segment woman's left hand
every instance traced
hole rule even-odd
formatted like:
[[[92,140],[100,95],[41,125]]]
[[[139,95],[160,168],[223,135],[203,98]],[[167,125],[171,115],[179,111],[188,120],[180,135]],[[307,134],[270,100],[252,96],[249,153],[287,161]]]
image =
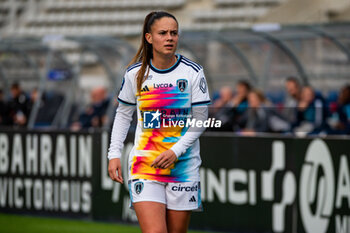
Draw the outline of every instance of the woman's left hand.
[[[171,166],[177,159],[177,157],[175,153],[170,149],[166,151],[161,153],[152,163],[151,166],[152,167],[158,168],[165,169]]]

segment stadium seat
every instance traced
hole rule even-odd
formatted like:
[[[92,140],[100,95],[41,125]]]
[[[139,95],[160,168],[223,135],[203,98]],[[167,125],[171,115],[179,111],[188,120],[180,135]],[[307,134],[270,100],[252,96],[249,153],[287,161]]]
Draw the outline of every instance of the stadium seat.
[[[277,5],[281,3],[286,0],[215,0],[215,4],[218,6],[241,5]]]
[[[195,20],[200,21],[211,21],[215,20],[217,21],[224,20],[247,19],[252,19],[257,18],[267,13],[268,9],[269,8],[263,7],[256,8],[250,7],[249,8],[227,9],[220,9],[212,11],[198,11],[194,12],[194,16]]]
[[[64,0],[52,1],[43,1],[37,14],[30,14],[23,18],[19,28],[13,30],[15,35],[22,36],[43,36],[47,34],[78,35],[82,34],[85,35],[89,34],[98,35],[131,36],[140,34],[144,18],[150,10],[159,9],[171,10],[180,8],[184,6],[186,1],[182,0],[134,0],[130,1],[122,0],[105,0],[101,1],[97,0],[80,0],[76,1],[70,0]]]
[[[19,27],[8,29],[8,33],[20,36],[43,36],[47,34],[78,35],[81,33],[93,33],[105,35],[120,36],[129,36],[138,35],[141,31],[141,25],[146,14],[152,10],[162,9],[170,11],[190,11],[189,18],[183,20],[187,23],[180,25],[184,28],[199,30],[218,30],[228,28],[245,28],[250,26],[269,11],[273,7],[287,0],[211,0],[213,4],[211,8],[207,8],[206,4],[198,1],[198,5],[197,10],[187,9],[187,6],[195,4],[190,1],[180,0],[48,0],[41,2],[40,6],[36,7],[39,11],[29,14],[24,14],[24,17],[19,18]],[[6,1],[2,0],[0,3],[0,12],[2,8],[7,9],[11,6],[11,1]],[[0,26],[6,19],[6,15],[1,15],[0,20]],[[27,1],[20,1],[22,9],[26,7]],[[22,11],[26,13],[26,8]],[[108,31],[105,27],[109,27]]]
[[[70,10],[70,11],[74,10],[89,9],[132,9],[134,8],[139,9],[146,8],[150,9],[155,8],[177,8],[183,6],[186,2],[183,0],[138,0],[128,1],[124,0],[118,1],[79,1],[68,1],[61,0],[57,1],[48,1],[46,4],[46,8],[53,11],[62,10]]]

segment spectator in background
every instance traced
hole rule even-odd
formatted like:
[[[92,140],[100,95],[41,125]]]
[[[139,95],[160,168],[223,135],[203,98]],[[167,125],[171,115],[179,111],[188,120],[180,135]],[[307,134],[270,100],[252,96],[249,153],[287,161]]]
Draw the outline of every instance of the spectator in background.
[[[337,110],[336,114],[338,119],[334,127],[334,133],[341,134],[349,134],[350,132],[350,85],[346,85],[340,91],[337,103]]]
[[[10,90],[11,92],[11,98],[9,102],[9,109],[10,113],[11,121],[14,125],[22,126],[26,126],[29,117],[30,111],[29,103],[29,99],[20,86],[19,83],[13,83]]]
[[[30,96],[29,103],[30,109],[32,109],[35,103],[38,99],[39,95],[39,92],[37,88],[35,88],[31,91]],[[41,102],[41,106],[43,106],[45,102],[43,101],[45,101],[45,97],[43,93],[42,95]]]
[[[244,80],[237,81],[235,93],[233,96],[232,90],[229,86],[225,86],[220,89],[220,95],[218,99],[214,103],[210,110],[209,116],[221,120],[222,124],[221,128],[214,130],[227,131],[232,131],[238,129],[238,123],[241,117],[248,108],[248,95],[251,89],[250,84]]]
[[[321,95],[316,95],[314,89],[310,86],[306,86],[302,88],[301,97],[298,105],[297,120],[294,126],[294,132],[300,135],[313,134],[317,134],[323,132],[326,128],[326,111],[325,102]]]
[[[30,99],[29,104],[31,111],[32,111],[37,101],[39,101],[39,95],[40,97],[40,103],[38,107],[37,113],[35,117],[34,127],[49,127],[54,117],[55,112],[56,113],[60,106],[60,104],[56,102],[48,102],[47,100],[47,96],[45,92],[39,93],[39,92],[38,88],[34,88],[31,92],[30,95]]]
[[[104,123],[106,119],[106,113],[109,103],[109,101],[107,97],[107,91],[105,87],[99,87],[92,89],[92,90],[90,94],[91,102],[82,114],[80,114],[78,122],[74,122],[71,127],[72,130],[79,130],[82,128],[99,127],[103,126]]]
[[[227,86],[224,86],[220,89],[219,94],[219,98],[215,100],[214,104],[213,102],[213,107],[215,107],[215,109],[213,109],[214,112],[225,106],[230,105],[231,107],[231,102],[233,95],[233,93],[231,87]]]
[[[291,76],[286,79],[285,85],[287,92],[287,96],[284,103],[283,114],[283,115],[291,124],[295,124],[297,119],[297,107],[300,100],[301,94],[301,86],[297,78]]]
[[[242,114],[247,110],[248,106],[248,94],[249,94],[251,90],[251,86],[248,82],[244,80],[240,80],[236,85],[236,92],[232,100],[233,107],[234,107],[237,114]]]
[[[284,117],[278,113],[269,101],[267,100],[262,91],[255,89],[250,91],[248,97],[248,101],[249,107],[240,120],[241,134],[246,135],[253,136],[260,132],[286,132],[290,130],[290,125],[288,121]]]
[[[224,86],[220,89],[219,94],[219,98],[215,100],[213,104],[210,108],[210,117],[220,120],[221,120],[222,124],[221,128],[218,130],[223,131],[232,131],[233,115],[232,102],[233,92],[230,86]]]
[[[248,95],[251,91],[251,87],[250,83],[244,80],[241,80],[237,82],[236,87],[236,91],[234,96],[231,102],[232,102],[233,111],[232,116],[233,124],[233,128],[237,128],[237,124],[240,120],[240,119],[246,111],[248,108]]]
[[[5,100],[4,97],[3,91],[0,88],[0,126],[10,125],[10,123],[9,110],[8,105]]]
[[[249,107],[247,111],[245,111],[241,118],[239,122],[239,124],[241,127],[241,133],[244,135],[248,135],[252,136],[256,134],[258,132],[267,132],[269,131],[269,127],[268,120],[269,116],[268,109],[265,107],[266,99],[264,95],[260,90],[255,89],[251,91],[250,91],[248,95],[248,101]]]

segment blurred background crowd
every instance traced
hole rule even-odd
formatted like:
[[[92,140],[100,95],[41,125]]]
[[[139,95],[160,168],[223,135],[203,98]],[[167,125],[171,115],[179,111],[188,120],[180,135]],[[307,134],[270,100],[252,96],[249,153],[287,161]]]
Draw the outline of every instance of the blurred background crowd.
[[[223,122],[223,127],[219,130],[226,131],[235,131],[245,135],[254,135],[259,132],[288,133],[292,133],[299,136],[318,134],[350,134],[350,85],[346,85],[337,93],[332,92],[328,96],[324,96],[318,91],[311,86],[307,85],[302,86],[296,77],[287,77],[285,83],[285,93],[284,97],[278,99],[266,96],[261,90],[255,88],[247,81],[238,81],[234,89],[229,86],[223,86],[214,97],[214,102],[210,112],[211,117],[219,119]]]
[[[19,83],[15,83],[11,86],[9,99],[5,97],[2,90],[0,88],[0,127],[19,127],[26,128],[34,105],[37,101],[39,97],[38,89],[34,88],[30,93],[25,92],[21,87]],[[90,95],[90,102],[83,109],[76,106],[72,109],[69,119],[69,128],[76,131],[93,127],[97,128],[102,126],[106,118],[106,112],[110,100],[107,95],[107,89],[104,87],[96,87],[91,90]],[[55,116],[63,99],[62,94],[50,92],[51,93],[42,93],[41,95],[38,118],[36,120],[41,123],[36,125],[36,128],[47,127]]]
[[[240,80],[233,86],[227,85],[212,91],[212,104],[210,108],[209,117],[222,121],[222,127],[209,130],[219,131],[236,132],[243,135],[256,135],[256,133],[273,133],[294,134],[299,136],[308,135],[350,134],[350,85],[345,85],[337,92],[330,92],[326,96],[309,85],[302,85],[296,77],[286,77],[285,82],[285,89],[282,96],[276,97],[270,96],[259,89],[246,80]],[[38,98],[38,91],[35,87],[30,93],[23,91],[19,83],[12,83],[10,95],[7,99],[0,89],[0,127],[26,127],[33,107]],[[106,87],[94,87],[90,92],[90,101],[83,107],[75,106],[71,111],[67,127],[74,131],[85,129],[102,127],[108,118],[107,111],[109,104],[116,97],[108,95]],[[42,93],[38,115],[42,119],[36,120],[42,123],[36,127],[45,127],[45,122],[51,122],[63,97],[59,94],[47,93]]]
[[[68,129],[76,131],[94,128],[110,129],[117,104],[116,97],[122,81],[124,71],[139,45],[143,19],[152,10],[167,10],[179,19],[180,33],[179,53],[200,64],[204,67],[208,84],[212,97],[210,116],[223,121],[223,126],[219,130],[248,135],[259,133],[277,133],[303,135],[314,134],[349,134],[350,112],[349,108],[350,50],[350,2],[342,0],[321,0],[313,1],[293,0],[141,0],[110,0],[102,2],[98,0],[0,0],[0,127],[31,129]]]

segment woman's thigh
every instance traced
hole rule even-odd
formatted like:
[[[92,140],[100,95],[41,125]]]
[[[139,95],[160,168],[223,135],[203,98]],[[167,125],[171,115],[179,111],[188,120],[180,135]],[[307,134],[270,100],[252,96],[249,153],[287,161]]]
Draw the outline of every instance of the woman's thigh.
[[[141,229],[143,233],[167,233],[167,226],[166,219],[167,221],[166,212],[166,205],[161,203],[148,201],[141,201],[143,202],[138,202],[133,204]]]
[[[185,211],[169,210],[170,209],[166,210],[166,221],[168,233],[186,233],[190,222],[191,211]]]

